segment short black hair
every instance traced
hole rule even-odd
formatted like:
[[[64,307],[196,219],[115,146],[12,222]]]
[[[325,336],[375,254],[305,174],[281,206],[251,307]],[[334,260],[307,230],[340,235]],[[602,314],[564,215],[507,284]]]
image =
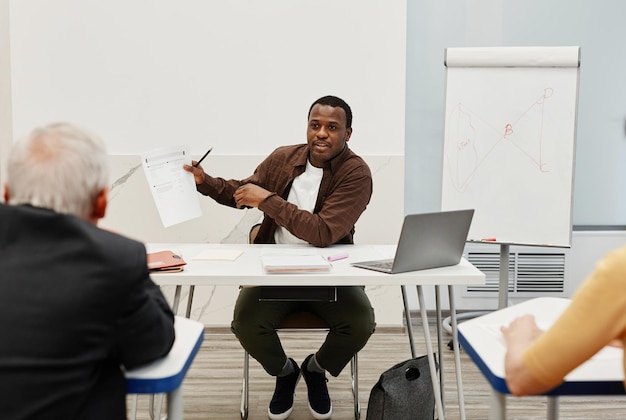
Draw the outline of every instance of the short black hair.
[[[350,106],[342,99],[335,96],[328,95],[320,98],[315,101],[311,106],[308,113],[307,119],[310,118],[311,111],[316,104],[332,106],[333,107],[341,107],[345,111],[346,117],[346,128],[351,128],[352,120],[352,112]]]

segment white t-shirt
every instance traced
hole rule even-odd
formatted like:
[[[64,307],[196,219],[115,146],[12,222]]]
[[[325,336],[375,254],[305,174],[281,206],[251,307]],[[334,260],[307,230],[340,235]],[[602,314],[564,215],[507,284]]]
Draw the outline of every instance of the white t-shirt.
[[[314,166],[307,160],[306,168],[304,173],[294,179],[288,197],[287,201],[296,205],[299,209],[308,211],[313,214],[323,174],[323,168],[318,168]],[[307,242],[300,239],[295,236],[285,228],[279,226],[275,232],[274,239],[277,244],[306,244]]]

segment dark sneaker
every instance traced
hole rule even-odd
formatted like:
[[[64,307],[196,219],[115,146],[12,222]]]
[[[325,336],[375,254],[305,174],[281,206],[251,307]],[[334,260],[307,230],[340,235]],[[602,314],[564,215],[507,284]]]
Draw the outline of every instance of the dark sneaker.
[[[302,374],[306,383],[308,391],[308,396],[309,408],[312,414],[315,419],[330,419],[332,412],[332,406],[327,387],[327,379],[324,373],[311,372],[307,370],[308,364],[313,355],[313,353],[306,358],[302,364]]]
[[[282,420],[287,419],[293,410],[293,405],[295,389],[300,377],[301,371],[296,362],[290,358],[295,370],[293,373],[283,377],[276,377],[276,383],[274,393],[268,408],[268,415],[271,420]]]

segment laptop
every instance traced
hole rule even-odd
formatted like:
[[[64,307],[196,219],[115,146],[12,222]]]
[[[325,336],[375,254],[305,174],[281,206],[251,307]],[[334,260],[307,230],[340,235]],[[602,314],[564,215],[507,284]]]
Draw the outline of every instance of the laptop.
[[[474,208],[473,209],[458,210],[406,215],[404,219],[398,244],[394,258],[388,259],[358,262],[351,263],[352,266],[379,271],[392,274],[455,265],[460,262],[467,238],[474,212]]]

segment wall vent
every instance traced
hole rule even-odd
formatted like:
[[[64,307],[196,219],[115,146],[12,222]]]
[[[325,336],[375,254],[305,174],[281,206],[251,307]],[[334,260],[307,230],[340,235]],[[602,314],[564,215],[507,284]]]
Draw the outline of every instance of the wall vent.
[[[542,295],[552,293],[560,293],[564,292],[565,274],[565,253],[558,253],[509,252],[509,282],[508,286],[509,294],[537,294]],[[486,252],[468,252],[466,257],[469,261],[486,275],[486,284],[467,286],[466,292],[474,296],[484,293],[487,295],[492,293],[497,294],[499,287],[500,253]]]

